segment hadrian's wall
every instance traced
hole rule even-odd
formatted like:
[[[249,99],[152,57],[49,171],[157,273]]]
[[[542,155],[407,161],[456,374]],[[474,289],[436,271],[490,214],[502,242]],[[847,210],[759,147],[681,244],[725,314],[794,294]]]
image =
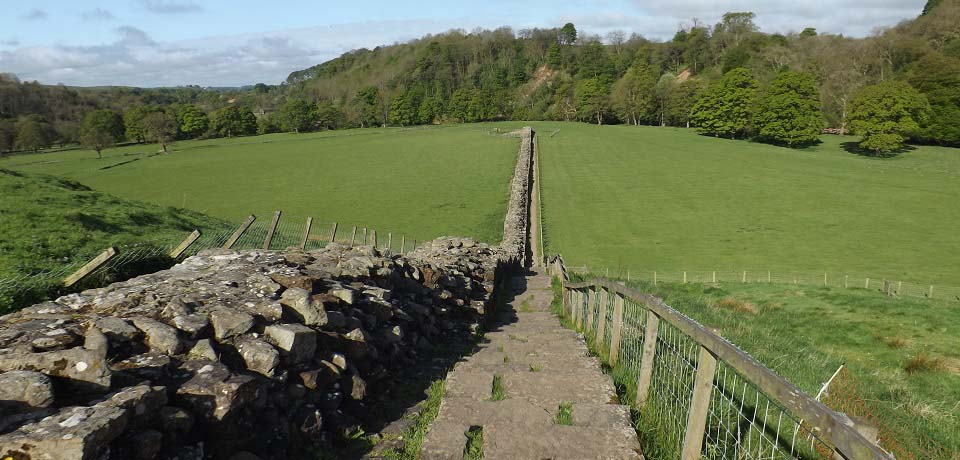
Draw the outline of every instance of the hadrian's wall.
[[[56,299],[0,317],[0,458],[18,460],[63,459],[276,459],[291,458],[304,447],[329,442],[332,434],[356,423],[355,412],[364,410],[374,388],[394,371],[415,364],[429,347],[472,334],[493,306],[494,291],[526,258],[532,131],[524,129],[501,246],[494,247],[459,238],[440,238],[402,256],[368,246],[354,247],[334,243],[319,251],[205,251],[167,270]]]

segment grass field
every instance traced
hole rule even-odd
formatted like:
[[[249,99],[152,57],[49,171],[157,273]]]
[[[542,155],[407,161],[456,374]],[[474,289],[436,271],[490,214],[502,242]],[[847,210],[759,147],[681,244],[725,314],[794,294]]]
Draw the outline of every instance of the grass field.
[[[686,284],[633,282],[634,288],[663,297],[670,305],[716,331],[810,394],[815,395],[842,363],[849,370],[831,386],[832,391],[824,401],[833,408],[859,416],[868,416],[881,432],[887,448],[896,449],[897,458],[952,460],[951,452],[960,452],[960,358],[956,340],[960,333],[960,311],[953,302],[888,298],[881,293],[860,289],[825,288],[756,284]]]
[[[485,134],[479,127],[470,125],[440,128],[349,130],[297,135],[284,134],[228,139],[177,142],[171,155],[155,155],[156,145],[135,145],[106,150],[103,160],[90,151],[81,150],[33,155],[22,155],[0,160],[0,168],[62,176],[115,196],[182,208],[237,222],[252,212],[267,221],[274,210],[284,210],[284,220],[300,222],[309,215],[321,222],[339,222],[343,230],[355,224],[405,234],[420,241],[443,235],[471,236],[487,242],[499,243],[510,181],[517,150],[517,140]]]
[[[854,138],[824,135],[823,144],[799,151],[756,143],[716,139],[698,135],[692,130],[652,127],[602,126],[568,123],[534,123],[539,135],[545,236],[548,253],[562,253],[569,265],[587,265],[592,269],[625,267],[633,270],[761,272],[854,274],[960,287],[960,231],[960,150],[924,146],[894,158],[876,159],[845,152],[842,144]]]

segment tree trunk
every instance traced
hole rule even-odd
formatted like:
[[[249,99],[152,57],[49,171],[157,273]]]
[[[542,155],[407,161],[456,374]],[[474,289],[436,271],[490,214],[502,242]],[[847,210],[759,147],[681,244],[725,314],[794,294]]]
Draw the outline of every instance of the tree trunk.
[[[96,150],[98,157],[98,159],[100,159],[102,158],[101,149],[99,148],[94,149]]]

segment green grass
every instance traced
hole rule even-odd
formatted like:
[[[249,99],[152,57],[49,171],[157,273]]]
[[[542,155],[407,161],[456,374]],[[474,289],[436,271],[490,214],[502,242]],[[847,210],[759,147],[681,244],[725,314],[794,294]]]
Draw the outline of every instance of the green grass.
[[[463,455],[463,460],[483,460],[484,456],[483,443],[483,426],[471,426],[465,434],[467,438],[467,442],[464,448]]]
[[[886,436],[894,438],[905,451],[918,458],[951,459],[948,453],[960,451],[960,404],[960,352],[956,346],[960,330],[960,311],[953,302],[915,299],[891,299],[879,292],[860,289],[826,288],[755,284],[686,284],[633,282],[633,287],[662,297],[672,306],[720,334],[811,395],[815,395],[842,363],[854,378],[838,384],[836,397],[853,407],[862,400],[862,410],[879,420]],[[634,401],[636,376],[629,369],[619,366],[611,371],[623,391],[622,400]],[[651,439],[661,435],[650,428],[649,413],[640,412],[638,425],[642,439]]]
[[[500,401],[504,400],[508,398],[505,386],[502,375],[498,374],[495,374],[492,379],[491,392],[491,401]],[[508,357],[505,356],[505,363],[508,362]]]
[[[698,135],[695,131],[673,128],[587,125],[571,123],[533,123],[539,133],[545,237],[548,253],[562,253],[569,266],[588,266],[595,271],[621,267],[639,271],[717,271],[781,272],[853,274],[960,287],[960,258],[956,257],[960,238],[960,150],[925,146],[885,160],[848,154],[841,145],[856,138],[824,135],[822,144],[801,151],[757,143],[716,139]]]
[[[559,402],[558,410],[555,416],[555,423],[559,425],[573,426],[573,404],[570,402]]]
[[[415,460],[419,458],[422,445],[431,423],[436,417],[439,411],[445,391],[445,380],[438,380],[433,382],[427,391],[428,397],[423,403],[414,423],[403,432],[403,447],[394,451],[382,453],[381,457],[399,460]]]
[[[194,212],[128,200],[92,190],[72,180],[0,168],[0,278],[30,275],[30,279],[0,293],[0,313],[13,306],[33,303],[60,291],[61,278],[34,275],[50,270],[67,268],[73,270],[94,257],[109,246],[123,246],[127,244],[147,244],[159,247],[171,246],[182,240],[194,229],[222,229],[226,222]],[[143,263],[150,265],[151,271],[161,267],[163,261],[150,260]]]
[[[109,149],[100,161],[92,151],[78,150],[31,155],[20,155],[0,160],[0,168],[45,173],[70,178],[93,189],[125,198],[189,209],[237,222],[252,212],[267,220],[274,210],[283,209],[284,219],[301,223],[308,215],[324,222],[340,222],[340,235],[348,234],[351,225],[378,228],[382,240],[388,231],[421,241],[443,235],[467,236],[494,243],[500,241],[510,179],[516,158],[517,140],[487,134],[477,125],[410,129],[364,129],[296,135],[292,134],[177,142],[171,155],[155,155],[156,145],[135,145]]]

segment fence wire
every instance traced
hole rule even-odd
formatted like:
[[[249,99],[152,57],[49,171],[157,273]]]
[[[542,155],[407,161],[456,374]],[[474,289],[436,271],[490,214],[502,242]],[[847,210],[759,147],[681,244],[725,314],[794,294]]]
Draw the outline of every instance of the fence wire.
[[[700,343],[663,318],[657,322],[655,346],[651,357],[644,354],[647,325],[655,316],[646,306],[624,296],[619,350],[609,350],[618,353],[614,374],[624,377],[627,396],[638,402],[639,381],[643,367],[650,369],[649,386],[637,411],[637,427],[644,442],[645,454],[650,459],[679,459],[683,451],[692,405],[701,349]],[[719,359],[711,384],[711,391],[700,458],[715,460],[737,459],[754,460],[834,460],[834,447],[819,433],[727,363]],[[599,288],[591,296],[588,289],[575,289],[569,291],[570,315],[579,316],[581,330],[592,345],[598,331],[600,298],[606,296],[607,314],[602,343],[596,349],[607,350],[611,342],[613,313],[617,293]],[[649,364],[643,359],[653,359]]]
[[[776,284],[787,284],[841,288],[877,290],[884,292],[893,297],[946,299],[960,302],[960,287],[916,282],[901,279],[897,276],[874,275],[859,273],[823,273],[778,272],[765,270],[712,270],[682,271],[635,270],[622,268],[614,270],[601,270],[608,278],[656,283],[721,283],[725,284],[744,283],[759,284],[763,283]],[[567,269],[574,273],[586,273],[588,267],[568,267]]]

